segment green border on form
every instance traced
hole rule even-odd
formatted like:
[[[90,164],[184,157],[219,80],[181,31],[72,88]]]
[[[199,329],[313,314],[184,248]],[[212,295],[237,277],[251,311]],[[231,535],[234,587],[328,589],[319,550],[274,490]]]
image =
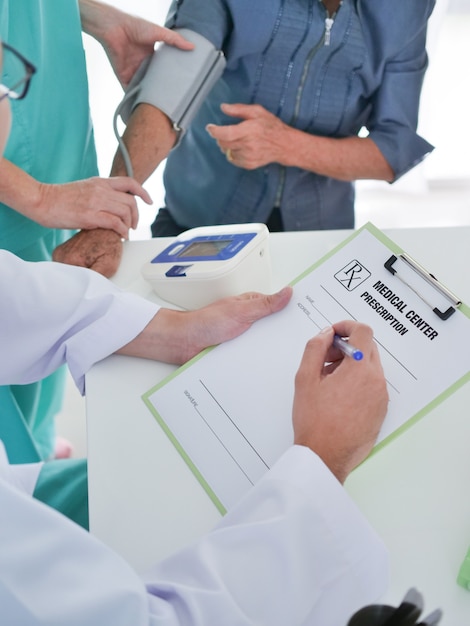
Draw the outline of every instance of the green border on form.
[[[142,399],[150,410],[156,420],[189,468],[193,473],[221,515],[225,515],[227,511],[215,493],[207,482],[185,450],[161,416],[152,404],[150,400],[150,396],[204,356],[207,353],[213,350],[216,346],[214,346],[204,350],[199,354],[169,375],[163,380],[147,392],[142,395]]]
[[[142,398],[161,427],[214,504],[218,511],[223,515],[227,512],[215,493],[205,479],[163,419],[151,403],[150,396],[172,380],[177,376],[202,358],[217,346],[214,346],[206,349],[162,380],[143,395]],[[374,447],[368,458],[374,455],[389,443],[404,432],[454,393],[467,382],[470,381],[470,371],[429,403],[382,441]],[[379,229],[369,222],[352,233],[343,241],[309,267],[289,284],[294,285],[334,255],[356,237],[364,230],[368,231],[395,254],[399,255],[405,251],[401,248]],[[458,310],[470,319],[470,307],[462,302]]]

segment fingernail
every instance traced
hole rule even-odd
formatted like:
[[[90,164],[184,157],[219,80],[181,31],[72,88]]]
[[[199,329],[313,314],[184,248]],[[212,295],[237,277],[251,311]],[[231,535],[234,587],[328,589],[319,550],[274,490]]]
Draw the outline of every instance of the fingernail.
[[[319,334],[326,334],[330,333],[333,329],[332,326],[328,326],[321,329],[321,330]]]

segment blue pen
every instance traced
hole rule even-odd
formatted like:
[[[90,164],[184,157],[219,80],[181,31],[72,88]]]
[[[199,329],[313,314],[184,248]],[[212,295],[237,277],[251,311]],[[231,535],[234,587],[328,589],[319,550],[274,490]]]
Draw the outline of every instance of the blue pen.
[[[349,344],[347,340],[336,334],[334,335],[333,345],[340,350],[343,354],[352,358],[357,361],[362,360],[364,354],[360,350]]]

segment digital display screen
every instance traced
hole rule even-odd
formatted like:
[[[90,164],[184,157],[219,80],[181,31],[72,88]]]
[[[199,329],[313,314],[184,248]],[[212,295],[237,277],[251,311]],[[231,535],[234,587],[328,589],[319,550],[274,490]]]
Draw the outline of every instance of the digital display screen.
[[[213,257],[226,248],[232,242],[231,238],[226,240],[222,240],[204,241],[194,242],[190,245],[177,256],[181,257]]]

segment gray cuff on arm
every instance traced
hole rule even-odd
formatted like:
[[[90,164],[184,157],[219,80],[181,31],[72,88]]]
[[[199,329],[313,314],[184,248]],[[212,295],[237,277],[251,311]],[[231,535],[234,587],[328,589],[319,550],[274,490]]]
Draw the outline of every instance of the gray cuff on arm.
[[[196,46],[192,51],[186,51],[164,44],[141,66],[134,77],[124,98],[117,110],[126,124],[133,110],[138,104],[145,103],[156,107],[168,116],[174,127],[181,135],[188,127],[209,92],[222,74],[226,64],[225,58],[222,52],[216,49],[212,43],[194,31],[182,28],[176,30]]]

